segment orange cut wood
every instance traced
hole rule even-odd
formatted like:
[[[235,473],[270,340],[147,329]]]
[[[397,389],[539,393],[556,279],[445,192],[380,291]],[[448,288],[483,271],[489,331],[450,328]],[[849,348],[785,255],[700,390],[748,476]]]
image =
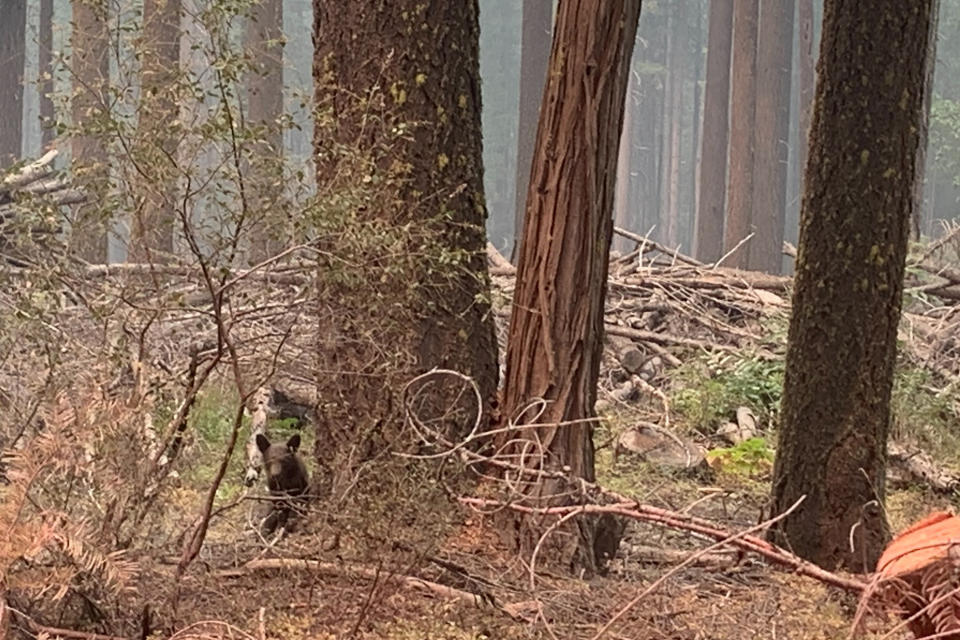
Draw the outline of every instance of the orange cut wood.
[[[953,545],[960,545],[960,517],[948,512],[933,513],[915,523],[903,531],[889,543],[877,563],[877,572],[882,574],[884,578],[900,576],[925,568],[935,561],[947,557],[949,548]]]

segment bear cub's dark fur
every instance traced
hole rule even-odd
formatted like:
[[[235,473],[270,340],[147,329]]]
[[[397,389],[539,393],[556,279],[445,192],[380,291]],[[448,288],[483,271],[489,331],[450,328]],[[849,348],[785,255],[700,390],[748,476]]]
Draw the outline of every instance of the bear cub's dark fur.
[[[294,518],[303,511],[309,486],[309,478],[305,464],[297,452],[300,445],[300,435],[294,435],[284,444],[272,444],[264,434],[257,434],[256,443],[263,457],[263,466],[269,491],[274,498],[269,512],[262,525],[263,535],[269,535],[282,526],[291,531]]]

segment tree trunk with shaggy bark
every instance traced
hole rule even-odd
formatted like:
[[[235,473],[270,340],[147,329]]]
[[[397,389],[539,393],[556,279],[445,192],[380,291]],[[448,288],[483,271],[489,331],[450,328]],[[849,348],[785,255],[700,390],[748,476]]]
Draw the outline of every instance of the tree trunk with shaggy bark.
[[[594,480],[593,422],[597,380],[603,343],[603,314],[618,154],[630,62],[640,10],[640,0],[613,0],[599,5],[581,0],[560,0],[537,139],[508,340],[504,416],[515,419],[531,401],[540,397],[548,402],[537,422],[548,426],[536,429],[547,469],[564,470],[568,477]],[[581,518],[575,536],[553,535],[550,542],[559,544],[550,555],[587,572],[598,570],[605,558],[614,554],[620,535],[616,521]],[[506,529],[520,549],[530,550],[542,531],[543,522],[522,516]],[[527,485],[527,500],[540,506],[564,501],[555,494],[570,489],[562,483],[544,479]],[[512,434],[521,441],[533,438],[528,428]],[[528,411],[520,424],[532,417]]]

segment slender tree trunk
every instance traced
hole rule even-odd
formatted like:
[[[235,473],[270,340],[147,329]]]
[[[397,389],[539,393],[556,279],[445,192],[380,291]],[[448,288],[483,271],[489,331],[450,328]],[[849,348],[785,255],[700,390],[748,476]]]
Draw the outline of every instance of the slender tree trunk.
[[[251,201],[253,211],[257,212],[258,218],[251,227],[251,263],[256,264],[274,255],[282,249],[288,225],[286,221],[271,217],[270,203],[282,196],[283,133],[279,124],[283,111],[283,47],[281,42],[283,21],[283,0],[262,0],[253,5],[246,33],[246,49],[253,56],[254,66],[246,77],[248,103],[247,122],[265,128],[264,135],[258,136],[249,169],[259,185]]]
[[[320,408],[322,431],[315,445],[319,463],[336,465],[335,491],[351,481],[356,452],[378,445],[376,429],[396,427],[390,401],[413,376],[436,367],[458,370],[477,382],[486,414],[496,398],[499,372],[486,265],[479,59],[479,8],[477,0],[443,2],[360,0],[314,0],[314,73],[317,109],[331,116],[316,120],[315,139],[318,188],[351,196],[346,229],[332,234],[330,252],[322,256],[317,277],[320,294],[317,384],[319,396],[330,401]],[[459,415],[453,419],[458,429],[465,426]]]
[[[527,196],[540,107],[544,89],[549,58],[553,15],[553,2],[549,0],[522,0],[522,20],[520,66],[519,118],[517,137],[515,228],[512,260],[516,261],[522,239],[523,221],[527,204]]]
[[[179,116],[179,108],[177,100],[180,52],[180,0],[145,0],[144,5],[141,50],[141,85],[138,130],[141,162],[155,169],[149,183],[144,183],[138,210],[134,212],[131,228],[129,259],[135,262],[164,262],[173,252],[173,240],[178,176],[172,159],[176,158],[177,146],[176,123]]]
[[[42,125],[41,144],[45,147],[54,139],[55,131],[53,124],[55,116],[53,101],[50,96],[53,92],[53,72],[52,59],[53,37],[53,0],[40,0],[38,44],[38,67],[41,78],[39,85],[40,100],[39,113]]]
[[[671,184],[673,161],[673,137],[675,121],[680,115],[674,110],[677,79],[675,64],[675,50],[677,38],[675,32],[675,6],[671,5],[666,9],[665,26],[665,45],[663,51],[664,70],[663,75],[664,82],[660,137],[659,194],[660,195],[658,220],[659,224],[656,235],[664,243],[671,244],[670,229],[673,222],[672,214]]]
[[[670,159],[668,179],[668,196],[669,200],[666,236],[666,243],[671,247],[678,247],[680,240],[680,187],[682,155],[681,144],[681,132],[683,127],[684,99],[684,92],[687,69],[688,30],[686,24],[686,7],[688,0],[676,0],[673,4],[671,15],[671,38],[669,54],[668,69],[671,77],[670,84],[671,89],[670,96]]]
[[[23,90],[23,81],[25,61],[26,5],[25,0],[1,0],[0,5],[0,87],[2,91],[0,95],[0,170],[4,169],[21,159],[22,150]]]
[[[914,189],[914,232],[918,240],[923,230],[929,232],[930,225],[925,223],[925,219],[932,219],[932,211],[925,216],[924,198],[930,113],[932,101],[932,93],[936,58],[940,0],[933,0],[931,12],[930,30],[925,70],[923,114],[920,133],[921,139],[917,154],[916,182]]]
[[[732,58],[731,109],[730,115],[727,207],[724,234],[724,252],[731,252],[751,231],[753,208],[753,182],[755,133],[756,73],[756,58],[758,13],[758,0],[733,0],[733,35]],[[746,268],[749,260],[749,246],[742,246],[727,259],[728,266]]]
[[[782,420],[774,472],[773,513],[781,513],[805,495],[800,508],[779,525],[774,537],[804,558],[830,570],[841,566],[856,572],[872,570],[888,535],[882,511],[885,477],[885,450],[890,420],[889,408],[908,239],[914,203],[917,152],[920,145],[930,25],[934,0],[875,3],[826,0],[822,41],[807,168],[782,405]]]
[[[721,257],[723,250],[724,208],[726,192],[726,183],[731,45],[733,17],[733,4],[727,0],[710,0],[710,7],[702,148],[700,175],[700,195],[697,219],[696,244],[696,257],[707,262],[714,262]]]
[[[797,170],[799,174],[799,191],[803,194],[803,175],[806,165],[810,123],[813,104],[815,73],[815,65],[813,45],[814,39],[814,19],[813,0],[797,0],[799,76],[798,105],[799,123],[797,147],[798,153]]]
[[[635,84],[632,78],[628,82],[627,96],[625,101],[623,126],[619,143],[616,190],[614,201],[616,225],[622,228],[631,229],[636,203],[630,196],[632,181],[631,177],[633,138],[633,113],[636,109],[634,95]],[[620,251],[625,251],[627,246],[626,238],[616,237],[613,241],[614,248]]]
[[[536,397],[548,401],[539,423],[561,425],[537,429],[537,437],[549,459],[543,461],[548,468],[565,469],[570,478],[594,479],[593,424],[597,377],[603,342],[603,315],[618,149],[631,56],[641,0],[612,0],[601,5],[577,0],[560,0],[548,76],[539,126],[525,222],[508,344],[504,415],[514,417]],[[616,551],[620,533],[619,524],[607,520],[581,519],[576,537],[552,536],[549,542],[561,545],[554,553],[574,566],[593,572]],[[528,489],[528,498],[536,504],[564,501],[557,493],[569,489],[546,479]],[[541,530],[537,519],[521,518],[516,529],[520,549],[531,549]],[[529,429],[516,432],[516,438],[531,438]]]
[[[693,108],[692,139],[690,147],[689,189],[690,199],[687,219],[684,228],[683,245],[687,254],[692,255],[695,237],[696,213],[698,209],[699,195],[700,141],[702,123],[701,106],[702,95],[700,78],[703,64],[703,39],[702,17],[704,6],[703,0],[695,0],[694,4],[696,16],[693,43],[693,71],[692,75],[693,93]]]
[[[106,115],[105,89],[109,82],[108,24],[109,20],[107,0],[93,0],[89,2],[72,1],[71,70],[74,81],[71,108],[72,125],[79,130],[71,140],[71,166],[74,181],[89,192],[103,193],[109,172],[108,159],[103,135],[95,132],[100,128],[98,124]],[[99,219],[99,207],[94,204],[81,207],[72,225],[71,240],[74,252],[83,259],[94,264],[107,263],[108,237],[105,221]]]
[[[789,143],[790,87],[792,60],[792,38],[795,7],[794,0],[765,0],[762,4],[758,34],[754,167],[753,172],[753,227],[756,234],[749,244],[749,269],[778,275],[782,269],[782,249],[784,234],[787,180],[787,159]]]

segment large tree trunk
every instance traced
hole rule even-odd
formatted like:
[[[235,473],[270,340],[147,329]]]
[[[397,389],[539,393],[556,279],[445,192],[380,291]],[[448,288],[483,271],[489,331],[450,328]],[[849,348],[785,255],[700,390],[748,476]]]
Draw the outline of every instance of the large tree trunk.
[[[178,177],[174,163],[178,146],[175,126],[179,116],[179,108],[177,99],[180,55],[180,0],[144,0],[143,27],[140,49],[142,63],[138,129],[140,162],[155,169],[148,183],[143,184],[142,200],[133,216],[128,259],[137,262],[164,262],[172,252]]]
[[[723,248],[724,210],[726,187],[727,153],[731,47],[733,6],[729,0],[710,0],[710,5],[704,113],[700,175],[699,203],[696,221],[696,256],[704,262],[714,262],[721,257]]]
[[[934,1],[869,3],[827,0],[801,220],[801,231],[787,352],[781,427],[774,474],[773,513],[782,512],[804,495],[802,506],[781,523],[774,535],[799,555],[823,567],[871,571],[888,534],[881,509],[885,477],[885,449],[890,419],[889,407],[908,238],[914,202],[913,192],[923,113],[925,66]]]
[[[756,80],[756,55],[758,14],[758,0],[734,0],[731,103],[729,141],[729,162],[726,219],[724,233],[724,252],[730,252],[750,233],[753,213],[753,173],[754,167]],[[728,258],[728,265],[745,269],[749,261],[749,247],[742,247]]]
[[[547,468],[565,470],[570,477],[594,480],[593,425],[597,378],[603,343],[603,316],[618,150],[631,55],[641,6],[640,0],[613,0],[602,4],[573,0],[560,0],[548,76],[539,125],[524,228],[508,342],[506,383],[504,393],[504,416],[515,417],[532,399],[541,398],[549,402],[538,423],[558,425],[537,429],[537,437],[544,448]],[[556,554],[573,565],[592,572],[616,549],[617,524],[601,520],[582,519],[577,536],[553,536],[550,542],[561,545]],[[528,488],[528,497],[536,504],[557,501],[556,492],[569,489],[544,480]],[[530,549],[540,532],[537,519],[521,518],[517,527],[519,548]],[[516,432],[517,438],[532,438],[529,429]]]
[[[251,198],[251,209],[259,217],[252,226],[250,254],[251,263],[256,264],[276,254],[283,247],[286,228],[285,221],[272,216],[270,204],[282,195],[282,182],[283,133],[279,124],[283,109],[283,47],[281,43],[283,20],[283,0],[262,0],[253,4],[246,34],[246,49],[253,57],[253,68],[247,73],[246,84],[248,103],[247,122],[265,128],[264,134],[257,137],[249,169],[257,181],[256,198]]]
[[[314,0],[314,73],[318,111],[328,116],[317,120],[315,140],[319,189],[346,197],[347,228],[335,227],[328,240],[330,253],[321,255],[318,363],[318,395],[330,404],[321,408],[322,433],[317,439],[317,461],[335,464],[334,490],[350,479],[356,452],[377,445],[375,425],[395,426],[389,400],[415,374],[436,367],[455,369],[475,379],[488,410],[498,389],[497,347],[490,308],[485,248],[479,57],[478,1],[444,2],[357,0]]]
[[[102,134],[89,133],[97,128],[97,122],[104,117],[106,105],[104,91],[109,83],[108,8],[106,0],[87,2],[72,2],[71,62],[74,91],[71,106],[72,125],[80,130],[71,140],[71,163],[75,182],[89,192],[102,192],[109,173],[108,159]],[[79,208],[71,233],[71,242],[76,255],[93,264],[107,263],[108,237],[104,221],[99,219],[99,207],[94,203]]]
[[[0,89],[0,167],[0,171],[21,159],[22,149],[23,93],[23,81],[25,61],[26,3],[22,0],[3,0],[0,4]]]
[[[540,107],[545,83],[550,51],[553,5],[552,0],[522,0],[522,20],[520,64],[519,119],[518,126],[515,196],[516,198],[513,259],[519,254],[519,247],[522,240],[523,221],[527,204],[527,195]]]
[[[762,4],[758,33],[756,96],[755,113],[755,139],[753,181],[753,214],[752,219],[755,235],[749,246],[749,269],[778,275],[782,269],[782,250],[784,234],[787,179],[787,160],[789,145],[789,118],[790,112],[793,22],[795,9],[794,0],[766,0]]]

